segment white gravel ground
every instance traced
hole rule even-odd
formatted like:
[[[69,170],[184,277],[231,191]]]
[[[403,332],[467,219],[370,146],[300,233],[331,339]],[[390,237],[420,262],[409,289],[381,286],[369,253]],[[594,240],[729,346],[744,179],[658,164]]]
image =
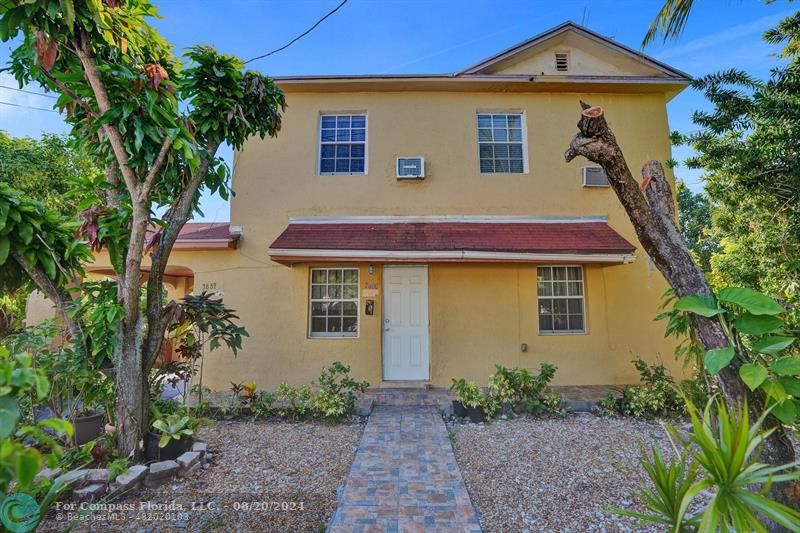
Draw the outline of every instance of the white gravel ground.
[[[179,478],[153,489],[145,489],[112,502],[116,504],[150,502],[154,505],[176,503],[188,510],[188,519],[173,511],[157,509],[130,512],[124,521],[100,520],[79,526],[76,531],[220,531],[251,532],[260,531],[319,532],[335,510],[337,499],[336,491],[349,471],[363,427],[360,421],[333,425],[322,423],[294,423],[279,421],[263,422],[215,422],[212,426],[201,429],[199,437],[206,441],[214,459],[210,466],[183,479]],[[42,531],[63,530],[64,523],[56,523],[52,518],[42,525]]]
[[[606,513],[608,506],[640,509],[634,493],[646,478],[638,463],[641,441],[649,448],[654,439],[669,453],[670,444],[660,423],[654,422],[576,414],[560,418],[547,419],[523,418],[508,421],[498,420],[490,424],[450,423],[449,427],[454,436],[456,457],[473,502],[479,511],[481,526],[485,532],[530,531],[638,531],[635,521]]]

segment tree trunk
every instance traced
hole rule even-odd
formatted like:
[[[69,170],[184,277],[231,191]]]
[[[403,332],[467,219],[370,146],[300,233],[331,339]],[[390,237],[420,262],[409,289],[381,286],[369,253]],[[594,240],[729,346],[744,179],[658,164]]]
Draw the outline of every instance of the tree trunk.
[[[117,447],[122,457],[134,457],[138,454],[140,442],[145,434],[143,426],[147,419],[145,408],[145,399],[143,393],[142,381],[147,378],[143,375],[141,361],[142,356],[140,338],[140,328],[136,327],[136,332],[124,331],[125,325],[123,320],[118,327],[119,340],[115,355],[116,405],[116,425]]]
[[[578,124],[579,133],[575,135],[565,153],[566,161],[582,156],[602,167],[607,174],[609,182],[629,217],[644,249],[679,297],[692,294],[711,295],[712,291],[703,273],[692,257],[676,226],[674,202],[671,189],[660,162],[648,161],[642,169],[644,181],[641,187],[630,171],[618,144],[604,117],[603,109],[581,102],[582,112]],[[760,391],[751,392],[739,377],[738,370],[745,356],[738,353],[733,362],[716,376],[727,403],[732,406],[739,405],[746,401],[754,419],[761,415],[765,406],[765,398]],[[770,415],[765,422],[765,428],[775,428],[774,432],[766,439],[760,459],[768,464],[781,465],[794,461],[794,450],[779,421]],[[705,349],[728,347],[729,341],[718,320],[693,314],[692,323]],[[785,483],[774,483],[768,495],[773,499],[794,508],[800,508],[791,486]]]

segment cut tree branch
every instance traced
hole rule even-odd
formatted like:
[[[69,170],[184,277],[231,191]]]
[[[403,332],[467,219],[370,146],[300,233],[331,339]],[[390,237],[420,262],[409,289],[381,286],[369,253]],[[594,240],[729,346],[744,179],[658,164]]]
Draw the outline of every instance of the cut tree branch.
[[[603,168],[613,189],[631,221],[641,245],[679,297],[690,295],[713,295],[705,276],[692,257],[676,226],[674,200],[661,163],[654,161],[647,162],[642,169],[645,193],[633,177],[622,152],[604,117],[603,109],[581,102],[582,113],[578,123],[579,133],[575,135],[565,153],[565,158],[568,162],[578,156],[583,156]],[[746,402],[754,420],[761,416],[765,406],[765,397],[759,390],[750,391],[739,377],[738,370],[744,355],[739,351],[733,361],[718,373],[716,378],[730,406],[742,405]],[[768,416],[764,427],[774,430],[763,442],[762,460],[772,465],[784,465],[792,462],[795,456],[793,448],[780,423],[772,416]],[[728,347],[731,343],[718,319],[692,314],[693,329],[706,350]],[[797,509],[799,503],[789,494],[791,487],[784,483],[774,483],[769,490],[770,498]]]

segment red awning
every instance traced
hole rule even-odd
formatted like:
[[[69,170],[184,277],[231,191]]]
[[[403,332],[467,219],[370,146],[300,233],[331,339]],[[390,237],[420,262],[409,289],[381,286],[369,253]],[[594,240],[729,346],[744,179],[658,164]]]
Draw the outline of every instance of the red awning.
[[[538,262],[558,261],[620,263],[633,261],[635,247],[615,231],[603,219],[510,219],[481,217],[466,220],[452,221],[446,218],[426,222],[424,217],[408,217],[408,222],[398,221],[405,217],[353,217],[353,219],[294,219],[270,246],[269,253],[274,261],[285,263],[317,261],[375,261],[408,262],[412,261],[507,262],[527,261]]]

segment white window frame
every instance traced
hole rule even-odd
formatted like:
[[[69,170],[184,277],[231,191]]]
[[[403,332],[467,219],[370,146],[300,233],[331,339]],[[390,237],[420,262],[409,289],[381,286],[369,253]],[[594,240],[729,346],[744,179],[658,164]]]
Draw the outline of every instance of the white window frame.
[[[587,319],[586,296],[586,275],[584,266],[579,264],[554,264],[552,265],[537,265],[536,273],[537,277],[536,282],[536,292],[537,298],[536,313],[539,335],[545,336],[560,335],[582,335],[587,334],[588,330]],[[583,328],[579,330],[556,330],[554,329],[546,330],[542,328],[540,313],[540,300],[580,300],[582,308]],[[582,286],[582,294],[579,296],[559,295],[539,296],[539,283],[538,276],[540,268],[579,268],[581,272],[581,277],[580,282]],[[565,283],[576,282],[576,280],[568,280],[568,274]],[[551,282],[554,281],[551,275]]]
[[[482,110],[477,110],[475,116],[475,127],[478,169],[480,174],[491,175],[517,175],[529,173],[528,154],[528,145],[527,116],[525,110],[513,109],[486,109]],[[481,170],[481,165],[480,148],[482,144],[515,144],[508,141],[481,141],[479,130],[479,115],[519,115],[521,120],[521,128],[522,138],[521,143],[523,168],[522,172],[485,172]]]
[[[315,267],[309,268],[308,311],[308,338],[325,338],[329,339],[334,338],[358,338],[360,335],[360,269],[356,267],[338,266],[340,267]],[[356,332],[350,332],[342,331],[338,332],[315,332],[312,330],[313,310],[313,304],[320,302],[352,302],[356,304]],[[321,270],[329,271],[336,270],[342,271],[342,280],[344,280],[344,271],[349,270],[354,270],[357,276],[356,287],[356,298],[344,298],[342,293],[342,298],[313,298],[313,286],[315,285],[313,276],[314,272]],[[326,280],[325,286],[330,285]],[[343,281],[340,285],[344,285]]]
[[[369,127],[369,121],[367,113],[363,111],[339,111],[337,112],[320,112],[318,122],[317,136],[316,140],[317,144],[317,152],[316,171],[318,176],[345,175],[367,175],[368,171],[368,149]],[[355,144],[351,141],[322,141],[322,122],[324,117],[363,116],[365,120],[365,134],[363,143],[364,147],[364,168],[363,172],[323,172],[321,167],[322,165],[322,148],[323,144],[331,145],[346,144]],[[361,143],[361,141],[357,141],[354,143]]]

